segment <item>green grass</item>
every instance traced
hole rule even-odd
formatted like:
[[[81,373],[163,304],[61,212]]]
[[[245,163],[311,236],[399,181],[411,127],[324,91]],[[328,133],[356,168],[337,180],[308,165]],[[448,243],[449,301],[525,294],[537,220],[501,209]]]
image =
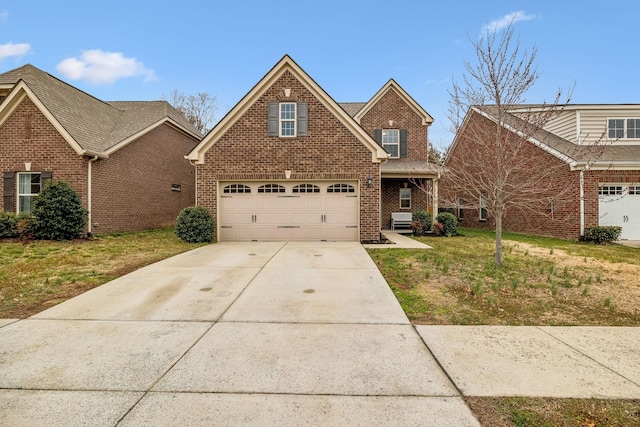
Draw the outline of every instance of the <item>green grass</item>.
[[[141,267],[199,246],[179,241],[171,228],[140,232],[99,235],[90,240],[58,241],[34,241],[24,244],[19,242],[3,241],[0,246],[0,318],[17,317],[26,317],[94,287]]]
[[[414,323],[435,324],[573,325],[619,325],[640,326],[640,311],[617,299],[634,295],[621,292],[623,284],[612,274],[607,275],[592,266],[597,261],[623,266],[640,266],[640,250],[617,245],[596,245],[506,232],[504,248],[503,264],[500,268],[494,264],[495,239],[491,231],[461,229],[462,237],[444,238],[425,237],[419,239],[431,246],[432,250],[412,249],[370,249],[369,253],[390,285],[408,316]],[[568,256],[576,260],[570,266],[563,262]],[[630,292],[638,292],[637,287],[631,287]]]

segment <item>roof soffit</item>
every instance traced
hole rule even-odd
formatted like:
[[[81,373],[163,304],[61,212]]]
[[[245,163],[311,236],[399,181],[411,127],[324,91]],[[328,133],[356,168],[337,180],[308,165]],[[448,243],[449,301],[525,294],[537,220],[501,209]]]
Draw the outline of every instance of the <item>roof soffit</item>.
[[[356,121],[350,116],[296,63],[286,54],[223,118],[202,140],[188,155],[188,159],[200,164],[204,162],[204,155],[213,144],[234,124],[287,70],[299,81],[371,151],[372,155],[372,162],[378,163],[387,159],[388,155]]]

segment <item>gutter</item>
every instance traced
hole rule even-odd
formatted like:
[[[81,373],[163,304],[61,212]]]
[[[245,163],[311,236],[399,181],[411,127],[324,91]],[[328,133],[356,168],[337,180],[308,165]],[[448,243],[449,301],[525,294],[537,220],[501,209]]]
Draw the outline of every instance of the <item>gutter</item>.
[[[580,183],[580,236],[582,237],[584,236],[585,218],[585,214],[584,191],[584,169],[581,169],[579,173],[580,173],[579,179]]]
[[[93,155],[88,161],[88,172],[87,195],[88,222],[87,235],[88,237],[92,237],[92,163],[99,159],[99,155]]]

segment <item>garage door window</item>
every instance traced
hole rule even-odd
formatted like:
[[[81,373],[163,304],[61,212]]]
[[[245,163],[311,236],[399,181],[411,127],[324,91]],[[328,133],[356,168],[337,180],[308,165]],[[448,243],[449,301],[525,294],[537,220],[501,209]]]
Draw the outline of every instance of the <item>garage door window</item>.
[[[340,183],[338,184],[333,184],[328,187],[327,190],[328,193],[354,193],[355,191],[355,187],[351,185],[347,184]]]
[[[285,187],[281,185],[277,184],[263,184],[265,185],[261,185],[258,189],[258,193],[284,193],[285,191]]]
[[[292,190],[293,193],[318,193],[320,192],[320,188],[316,185],[312,184],[300,184],[295,186],[294,186]]]
[[[232,184],[225,186],[223,190],[223,193],[228,194],[249,193],[251,193],[251,189],[249,186],[241,184]]]

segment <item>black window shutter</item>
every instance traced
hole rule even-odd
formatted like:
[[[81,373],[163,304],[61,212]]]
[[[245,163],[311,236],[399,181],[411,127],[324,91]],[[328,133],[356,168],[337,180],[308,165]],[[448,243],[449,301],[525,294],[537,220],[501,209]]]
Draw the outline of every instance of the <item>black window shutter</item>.
[[[41,173],[41,178],[40,176],[41,183],[41,187],[45,187],[44,186],[48,180],[49,182],[52,178],[52,172],[50,171],[46,171]]]
[[[406,158],[407,156],[407,129],[400,129],[400,150],[399,157],[402,158]]]
[[[297,119],[297,136],[307,136],[308,112],[308,106],[306,102],[298,102],[296,107]]]
[[[8,212],[15,212],[15,171],[3,172],[3,209]]]
[[[268,136],[279,136],[278,127],[278,122],[279,104],[276,102],[270,102],[268,105]]]
[[[382,145],[382,129],[375,129],[374,134],[374,138],[376,142],[380,145]]]

